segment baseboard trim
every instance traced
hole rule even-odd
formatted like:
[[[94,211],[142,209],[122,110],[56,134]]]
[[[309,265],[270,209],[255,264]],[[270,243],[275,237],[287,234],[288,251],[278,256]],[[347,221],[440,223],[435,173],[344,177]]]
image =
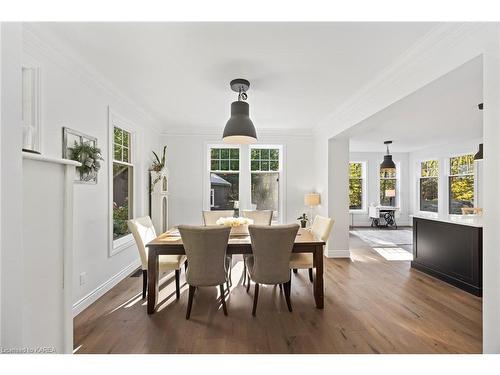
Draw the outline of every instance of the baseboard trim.
[[[73,317],[75,317],[83,311],[103,295],[128,276],[141,265],[140,258],[135,261],[127,266],[91,292],[72,305]]]
[[[325,256],[329,258],[350,258],[351,252],[350,254],[350,250],[346,249],[348,250],[326,250],[325,252]]]

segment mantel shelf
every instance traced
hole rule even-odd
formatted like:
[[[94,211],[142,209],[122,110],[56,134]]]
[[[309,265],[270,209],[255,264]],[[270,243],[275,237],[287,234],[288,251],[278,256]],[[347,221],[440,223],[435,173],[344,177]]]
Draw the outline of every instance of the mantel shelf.
[[[68,165],[72,165],[76,167],[82,166],[81,165],[81,163],[73,160],[59,158],[46,156],[38,154],[27,152],[22,152],[23,158],[26,159],[39,160],[37,161],[52,163]]]

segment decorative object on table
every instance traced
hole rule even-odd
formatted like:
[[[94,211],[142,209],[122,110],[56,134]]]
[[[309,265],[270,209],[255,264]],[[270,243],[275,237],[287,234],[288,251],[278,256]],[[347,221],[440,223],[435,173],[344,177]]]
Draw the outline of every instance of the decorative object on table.
[[[395,217],[395,212],[400,209],[396,207],[386,206],[377,206],[369,205],[369,217],[371,220],[371,227],[384,228],[392,227],[397,230],[397,225]]]
[[[248,80],[242,79],[235,79],[230,82],[230,86],[233,91],[238,92],[238,100],[231,104],[231,116],[224,129],[223,136],[223,142],[231,144],[246,144],[255,143],[257,140],[256,130],[249,116],[249,104],[245,101],[247,98],[246,92],[248,91],[250,84]]]
[[[311,193],[306,193],[304,197],[304,205],[308,207],[309,207],[309,217],[312,218],[314,217],[314,207],[318,206],[321,202],[321,198],[319,193],[313,193],[315,192]]]
[[[38,67],[22,66],[22,128],[23,132],[22,143],[22,151],[31,153],[40,154],[41,143],[40,124],[40,76]]]
[[[154,159],[150,170],[151,186],[150,190],[151,196],[151,218],[157,233],[163,233],[168,230],[168,213],[169,205],[168,198],[169,192],[168,188],[169,174],[166,164],[166,146],[164,146],[161,159],[153,150]]]
[[[240,217],[220,217],[216,222],[217,225],[219,225],[231,227],[231,235],[245,235],[245,236],[249,234],[248,229],[248,225],[253,225],[253,220],[251,219]]]
[[[90,184],[97,184],[97,176],[101,166],[101,161],[103,160],[101,151],[97,146],[97,138],[90,136],[69,128],[63,126],[63,158],[77,161],[81,163],[82,165],[76,168],[77,172],[75,178],[75,182]]]
[[[384,174],[390,174],[395,172],[396,168],[396,166],[393,160],[389,150],[389,145],[392,144],[392,141],[385,141],[384,144],[385,144],[387,148],[387,152],[382,163],[380,165],[381,170],[383,170]]]
[[[307,223],[309,220],[309,219],[306,214],[307,213],[304,213],[299,217],[296,219],[299,220],[301,224],[301,228],[306,228],[307,224]]]

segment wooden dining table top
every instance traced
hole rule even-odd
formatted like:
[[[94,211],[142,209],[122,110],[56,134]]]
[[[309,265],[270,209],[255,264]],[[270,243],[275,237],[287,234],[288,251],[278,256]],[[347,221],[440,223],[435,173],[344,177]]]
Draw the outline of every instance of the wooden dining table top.
[[[172,228],[151,241],[146,245],[148,248],[155,247],[166,247],[170,246],[174,247],[183,246],[182,238],[177,228]],[[308,229],[300,228],[295,239],[295,245],[325,245],[324,241],[315,237],[313,233]],[[231,235],[227,244],[231,247],[236,247],[240,246],[244,247],[248,247],[251,243],[250,235]]]

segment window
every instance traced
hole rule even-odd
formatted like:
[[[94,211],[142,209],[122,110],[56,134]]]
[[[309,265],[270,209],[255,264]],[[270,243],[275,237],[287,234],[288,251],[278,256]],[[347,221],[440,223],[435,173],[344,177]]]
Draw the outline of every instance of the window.
[[[397,174],[396,170],[387,170],[380,168],[380,205],[385,206],[396,206],[397,188]]]
[[[437,160],[430,160],[428,161],[421,162],[420,175],[419,187],[420,195],[420,211],[424,211],[438,213],[438,186],[439,166]]]
[[[113,203],[113,240],[119,239],[130,233],[127,226],[127,220],[133,218],[133,166],[131,158],[131,153],[132,141],[130,133],[118,127],[114,126],[113,131],[113,181],[112,185]]]
[[[238,209],[239,205],[239,180],[240,158],[240,152],[239,148],[210,148],[210,155],[210,207],[211,210],[225,210]]]
[[[349,210],[362,210],[364,207],[364,167],[363,163],[359,162],[350,162],[349,165]]]
[[[280,158],[280,148],[258,148],[250,147],[250,154],[251,184],[251,198],[252,208],[258,210],[273,210],[273,220],[278,220],[279,214],[279,204]]]
[[[474,207],[474,159],[473,154],[464,155],[450,158],[449,191],[449,214],[462,214],[462,208]]]

